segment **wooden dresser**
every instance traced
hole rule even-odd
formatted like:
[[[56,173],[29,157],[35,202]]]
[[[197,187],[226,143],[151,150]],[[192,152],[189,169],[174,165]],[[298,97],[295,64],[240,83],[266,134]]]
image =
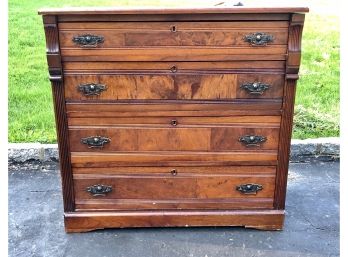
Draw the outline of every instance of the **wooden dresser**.
[[[176,226],[242,226],[260,229],[278,230],[283,228],[285,200],[296,81],[300,63],[301,37],[306,7],[273,7],[266,8],[241,6],[192,9],[140,9],[94,8],[47,9],[38,11],[43,17],[47,49],[47,58],[54,102],[64,203],[65,228],[67,232],[78,232],[104,228]]]

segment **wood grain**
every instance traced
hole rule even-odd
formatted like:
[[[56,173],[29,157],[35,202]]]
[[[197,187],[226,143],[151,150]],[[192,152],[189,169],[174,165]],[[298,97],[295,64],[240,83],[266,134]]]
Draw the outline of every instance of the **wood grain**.
[[[156,211],[110,212],[87,212],[65,213],[64,219],[66,232],[84,232],[97,229],[110,228],[135,227],[152,227],[201,226],[244,226],[249,228],[253,228],[267,230],[281,230],[284,222],[284,210],[258,210],[228,211],[224,210],[222,211]]]
[[[176,66],[178,71],[187,70],[204,71],[205,73],[214,72],[221,70],[225,72],[243,71],[247,72],[258,71],[263,72],[268,71],[283,74],[285,69],[285,61],[257,61],[236,61],[214,62],[208,62],[204,61],[200,62],[129,62],[122,61],[118,62],[65,62],[62,64],[66,75],[74,75],[86,71],[89,73],[100,73],[100,69],[105,73],[109,71],[113,73],[121,72],[125,70],[129,70],[131,71],[136,70],[139,72],[143,71],[154,70],[158,73],[163,72],[168,72],[174,66]]]
[[[205,166],[194,166],[188,167],[182,166],[178,167],[174,166],[162,167],[154,166],[156,167],[133,167],[102,167],[94,168],[90,167],[80,168],[74,168],[73,171],[74,174],[101,174],[108,175],[119,174],[124,175],[131,174],[135,176],[144,174],[165,175],[169,175],[174,168],[178,174],[186,174],[190,175],[199,174],[214,174],[218,175],[235,174],[262,174],[275,174],[276,168],[275,166],[220,166],[215,167]]]
[[[65,83],[65,93],[67,101],[72,100],[87,100],[91,99],[100,100],[141,99],[197,99],[208,100],[244,98],[281,98],[283,93],[284,76],[280,75],[260,74],[214,74],[204,75],[195,73],[189,74],[168,74],[164,75],[154,74],[140,74],[135,73],[130,75],[107,75],[103,74],[93,75],[86,74],[82,75],[67,75],[64,77]],[[107,89],[98,95],[91,95],[87,96],[78,90],[80,85],[84,85],[89,83],[94,83],[106,85]],[[270,88],[260,95],[251,94],[246,90],[242,89],[241,86],[246,83],[253,83],[258,82],[269,84]]]
[[[61,31],[60,34],[62,49],[75,48],[81,48],[80,46],[75,44],[72,40],[74,37],[89,34],[96,35],[104,37],[104,42],[97,47],[100,48],[111,48],[134,47],[140,47],[179,46],[214,46],[218,47],[245,46],[249,46],[249,43],[244,40],[244,37],[249,34],[254,33],[260,30],[263,32],[274,36],[275,40],[268,45],[285,45],[287,42],[287,38],[288,34],[287,29],[267,29],[258,28],[248,31],[244,30],[228,31],[183,31],[171,32],[169,26],[166,31],[162,31],[140,32],[142,31],[123,32],[111,30],[109,31],[86,29],[82,31],[78,30],[68,31]]]
[[[142,199],[77,199],[75,203],[76,209],[77,212],[82,211],[120,211],[156,210],[160,209],[165,210],[235,210],[246,209],[250,210],[259,209],[272,209],[273,205],[273,198],[230,198],[226,199],[182,199],[160,200],[149,199],[151,200]]]
[[[261,124],[265,124],[273,126],[280,124],[281,116],[247,116],[237,116],[215,117],[191,117],[187,116],[181,117],[137,117],[105,117],[97,119],[93,118],[68,118],[68,124],[70,127],[79,126],[114,126],[118,125],[125,126],[123,125],[140,126],[147,126],[151,127],[155,126],[160,127],[172,127],[171,123],[173,119],[177,122],[177,126],[179,127],[187,125],[195,126],[211,124],[220,125],[229,125],[233,124],[238,125],[242,125],[246,123],[259,125]]]
[[[285,203],[287,183],[289,160],[290,149],[292,130],[293,119],[295,98],[296,90],[296,80],[287,80],[284,92],[285,96],[285,100],[283,104],[284,112],[282,116],[279,146],[278,150],[279,154],[279,165],[277,169],[276,187],[274,207],[277,209],[285,209]]]
[[[243,126],[215,127],[192,127],[158,128],[154,127],[150,128],[138,127],[119,127],[115,128],[105,127],[87,127],[70,128],[69,132],[70,136],[70,145],[71,151],[76,152],[82,151],[89,152],[128,151],[128,152],[139,151],[226,151],[243,150],[247,151],[252,150],[258,151],[265,150],[276,150],[278,146],[279,127],[265,127],[257,127],[247,124]],[[101,136],[109,138],[111,142],[104,145],[103,148],[90,148],[81,142],[82,138],[90,137]],[[239,138],[246,135],[257,135],[266,137],[268,139],[257,146],[247,146],[239,141]]]
[[[282,108],[284,111],[282,116],[280,137],[279,146],[279,165],[277,170],[276,186],[274,208],[277,209],[285,209],[285,204],[287,183],[289,162],[290,147],[292,131],[294,110],[296,90],[296,82],[298,78],[298,73],[300,62],[300,58],[294,62],[294,59],[289,59],[287,63],[286,70],[288,74],[284,90],[284,99]],[[294,54],[298,56],[301,50],[301,41],[304,19],[304,15],[300,14],[293,14],[291,17],[289,31],[289,43],[288,47],[289,55]]]
[[[297,74],[299,72],[299,68],[301,59],[301,42],[302,34],[304,23],[305,16],[302,14],[293,14],[291,18],[289,29],[289,34],[288,53],[289,57],[287,61],[286,71],[289,73]]]
[[[301,56],[301,39],[306,7],[268,6],[263,2],[261,6],[186,8],[70,8],[41,10],[46,35],[47,57],[55,110],[65,213],[65,227],[67,232],[80,232],[103,228],[127,227],[186,226],[241,226],[272,230],[282,229],[283,223],[295,90]],[[94,48],[82,48],[72,42],[72,37],[89,33],[103,36],[105,42]],[[262,31],[274,36],[273,42],[263,46],[254,46],[244,41],[244,35]],[[108,88],[99,96],[85,97],[76,87],[85,83],[104,83]],[[91,149],[81,142],[81,137],[98,136],[109,136],[112,141],[101,149]],[[238,141],[240,136],[253,134],[266,136],[267,140],[258,147],[247,147]],[[95,197],[86,191],[87,187],[99,183],[112,185],[113,191],[103,197]],[[241,84],[255,82],[269,84],[269,88],[261,95],[252,95],[241,88]],[[235,187],[242,183],[258,183],[265,187],[255,195],[243,195]]]
[[[236,116],[275,115],[281,115],[281,109],[282,101],[276,100],[269,101],[263,100],[252,101],[252,99],[245,101],[229,101],[228,103],[220,102],[198,102],[192,103],[174,101],[176,102],[166,102],[162,100],[159,102],[133,103],[126,102],[112,103],[74,103],[67,103],[67,114],[69,118],[73,118],[112,117],[154,117],[169,116],[173,118],[187,116],[195,117],[206,116],[220,117],[225,116]]]
[[[61,81],[62,77],[62,72],[61,57],[59,43],[58,27],[57,22],[57,17],[55,16],[43,16],[43,21],[45,33],[46,43],[46,53],[49,75],[51,77],[49,77],[51,81]]]
[[[273,35],[275,39],[269,44],[282,45],[287,44],[288,30],[288,23],[282,22],[221,22],[216,23],[212,22],[209,23],[205,22],[175,22],[151,23],[129,22],[125,23],[119,22],[115,23],[111,22],[105,23],[62,23],[60,26],[60,42],[62,49],[67,48],[81,48],[72,41],[74,36],[85,34],[99,35],[104,37],[104,42],[97,47],[101,48],[126,47],[132,47],[175,46],[227,46],[250,45],[244,40],[244,36],[248,34],[261,31],[265,33]],[[175,31],[171,31],[174,25]]]
[[[75,201],[71,165],[69,143],[68,126],[64,93],[64,86],[62,80],[62,71],[60,59],[60,54],[58,36],[57,16],[44,16],[43,21],[45,30],[46,42],[46,51],[49,68],[49,72],[52,90],[53,103],[55,116],[56,128],[59,151],[59,159],[60,171],[63,195],[63,205],[64,211],[73,211],[75,207],[74,204],[74,199]]]
[[[93,174],[89,175],[74,175],[74,186],[76,199],[152,199],[156,200],[169,199],[214,199],[237,198],[255,198],[259,197],[268,198],[273,198],[274,194],[274,175],[257,175],[249,176],[245,174],[241,175],[208,175],[202,176],[198,175],[190,176],[179,174],[175,176],[169,175],[165,176],[143,175],[134,176],[128,175],[110,175],[106,176]],[[252,183],[262,185],[263,189],[254,194],[250,195],[243,194],[235,189],[238,185]],[[86,188],[97,184],[112,186],[112,191],[102,196],[94,196],[90,193],[86,191]]]
[[[62,59],[64,62],[69,61],[224,61],[247,60],[286,60],[287,56],[287,45],[272,45],[274,46],[258,47],[243,46],[237,47],[172,47],[170,48],[164,47],[124,48],[88,48],[82,49],[66,48],[61,50]]]
[[[212,31],[221,30],[223,31],[228,30],[258,29],[284,29],[288,30],[289,25],[288,21],[257,21],[243,22],[239,21],[227,22],[203,22],[205,21],[197,22],[187,22],[178,21],[174,22],[88,22],[90,23],[82,22],[65,22],[59,24],[60,31],[79,30],[83,31],[87,29],[91,29],[101,31],[106,30],[135,31],[137,30],[149,32],[154,31],[171,31],[171,26],[176,26],[176,32],[181,30],[186,31],[193,31],[208,30]]]
[[[254,14],[256,13],[251,13],[245,14],[241,13],[227,14],[221,13],[217,14],[211,13],[206,14],[186,14],[182,15],[174,14],[159,15],[153,14],[144,14],[140,15],[132,14],[107,14],[103,15],[89,14],[84,14],[76,15],[70,14],[62,15],[58,15],[58,20],[60,23],[69,22],[109,22],[113,21],[120,22],[148,22],[161,21],[161,22],[176,21],[174,22],[183,21],[199,22],[206,21],[262,21],[288,21],[291,15],[288,13],[274,13],[270,14],[262,13]]]
[[[277,151],[272,150],[254,151],[247,151],[221,152],[176,152],[172,151],[148,152],[131,152],[111,153],[89,152],[71,152],[72,167],[96,167],[139,166],[145,167],[148,166],[216,166],[243,165],[277,165],[277,160],[278,158]]]

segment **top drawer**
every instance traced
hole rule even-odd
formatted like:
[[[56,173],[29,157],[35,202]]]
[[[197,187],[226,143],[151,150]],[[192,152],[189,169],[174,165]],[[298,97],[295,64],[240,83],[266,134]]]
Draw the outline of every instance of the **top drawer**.
[[[264,22],[256,22],[247,21],[243,22],[113,22],[59,23],[59,37],[63,61],[83,60],[126,61],[166,61],[175,60],[179,61],[228,60],[244,59],[249,60],[261,59],[272,60],[284,60],[287,51],[288,31],[288,22],[284,21]]]

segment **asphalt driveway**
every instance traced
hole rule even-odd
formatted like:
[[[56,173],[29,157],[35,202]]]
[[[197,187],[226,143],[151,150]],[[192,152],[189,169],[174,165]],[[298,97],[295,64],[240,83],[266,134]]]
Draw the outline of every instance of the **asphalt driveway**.
[[[59,172],[56,167],[45,169],[39,167],[32,169],[25,169],[19,166],[10,168],[9,173],[9,257],[103,257],[130,256],[148,257],[152,256],[169,257],[199,256],[204,257],[217,256],[244,257],[262,256],[301,257],[307,256],[324,257],[339,256],[339,162],[312,162],[310,163],[294,163],[290,165],[290,172],[288,186],[285,229],[281,231],[260,231],[252,229],[223,227],[181,228],[110,229],[78,234],[66,234],[64,231],[62,213],[62,202]]]

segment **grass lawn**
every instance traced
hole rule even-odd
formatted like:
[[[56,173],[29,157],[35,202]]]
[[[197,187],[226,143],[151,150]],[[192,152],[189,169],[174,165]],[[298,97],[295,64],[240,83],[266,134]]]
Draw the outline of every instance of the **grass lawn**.
[[[73,2],[65,0],[55,2],[46,0],[31,1],[27,0],[9,0],[9,88],[8,92],[9,98],[9,142],[36,142],[51,143],[56,142],[56,136],[52,101],[51,90],[49,81],[45,53],[45,40],[41,17],[37,14],[37,10],[42,7],[83,6],[101,6],[113,5],[115,1],[96,0],[90,1],[83,1],[77,0]],[[339,19],[335,16],[326,16],[310,13],[306,18],[302,48],[302,64],[298,83],[295,113],[295,124],[293,138],[311,138],[331,136],[339,136]],[[129,5],[133,4],[144,5],[149,2],[153,5],[171,5],[170,1],[134,1],[118,0],[117,5]],[[186,2],[182,0],[172,1],[177,4]]]

